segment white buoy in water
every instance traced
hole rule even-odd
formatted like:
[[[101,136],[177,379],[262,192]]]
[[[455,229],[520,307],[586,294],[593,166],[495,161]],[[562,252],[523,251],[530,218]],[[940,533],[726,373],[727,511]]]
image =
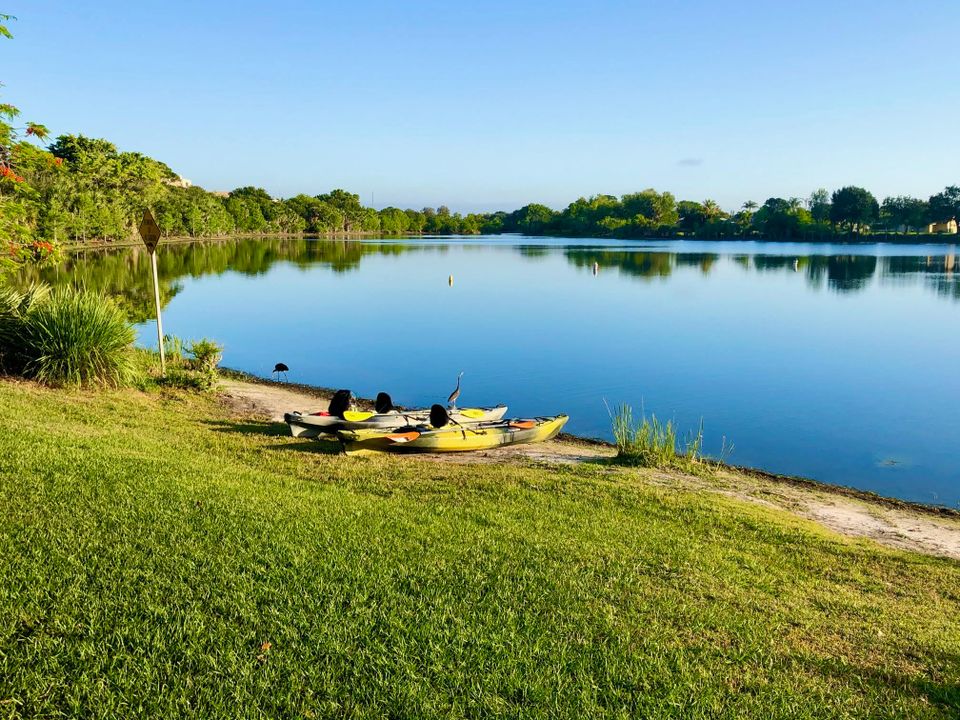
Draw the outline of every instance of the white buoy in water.
[[[451,288],[452,287],[454,283],[454,279],[452,273],[448,278],[448,284]]]
[[[596,262],[593,264],[592,273],[594,276],[598,275],[599,269],[599,264],[600,263]]]

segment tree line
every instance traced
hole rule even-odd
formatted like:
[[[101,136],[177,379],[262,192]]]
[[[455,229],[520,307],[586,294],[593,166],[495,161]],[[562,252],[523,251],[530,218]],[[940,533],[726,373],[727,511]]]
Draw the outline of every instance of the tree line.
[[[476,233],[481,231],[485,216],[453,214],[447,207],[403,210],[391,207],[378,210],[361,205],[359,195],[338,189],[314,196],[300,195],[278,201],[261,188],[246,186],[227,192],[211,192],[186,183],[164,163],[136,152],[120,152],[113,143],[80,135],[62,135],[44,149],[22,140],[11,147],[9,166],[14,177],[0,179],[0,191],[8,202],[3,208],[10,223],[17,225],[15,236],[35,242],[59,243],[94,239],[122,240],[134,237],[143,209],[150,208],[165,236],[206,237],[245,234],[354,233]]]
[[[960,186],[951,186],[925,200],[908,196],[886,197],[881,204],[867,189],[849,185],[832,192],[818,188],[807,199],[770,197],[762,205],[748,201],[735,213],[726,212],[713,200],[698,201],[678,200],[670,193],[650,189],[622,196],[600,195],[578,199],[559,212],[541,204],[529,204],[511,213],[491,216],[504,232],[520,232],[533,235],[639,237],[753,238],[774,240],[839,239],[865,235],[907,235],[927,232],[929,224],[947,223],[960,217]]]
[[[760,238],[782,240],[836,238],[878,233],[905,235],[925,231],[929,223],[942,223],[960,216],[960,187],[952,186],[924,200],[907,196],[886,197],[881,204],[867,189],[850,186],[831,192],[816,189],[807,199],[770,197],[761,205],[748,201],[736,213],[725,212],[715,201],[676,200],[673,194],[650,189],[617,197],[603,194],[578,199],[559,212],[541,204],[529,204],[515,211],[460,215],[445,207],[416,210],[389,207],[378,210],[362,204],[358,195],[339,188],[315,196],[303,195],[275,200],[265,189],[249,186],[219,193],[188,185],[164,163],[135,152],[121,152],[110,141],[63,134],[43,149],[23,139],[13,143],[0,138],[0,227],[13,253],[41,256],[62,243],[133,239],[144,208],[151,209],[164,235],[201,238],[242,234],[364,233],[403,234],[467,234],[517,232],[534,235],[635,237]],[[42,128],[30,134],[42,136]]]

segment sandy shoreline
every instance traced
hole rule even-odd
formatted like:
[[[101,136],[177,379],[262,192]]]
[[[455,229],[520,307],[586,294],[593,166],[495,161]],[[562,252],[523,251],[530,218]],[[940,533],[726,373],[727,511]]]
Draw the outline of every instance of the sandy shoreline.
[[[960,560],[960,511],[911,503],[846,487],[829,485],[806,479],[778,475],[754,469],[729,467],[708,478],[690,476],[675,472],[641,469],[631,471],[646,481],[659,486],[716,493],[780,509],[815,522],[847,537],[868,538],[888,547]],[[277,383],[230,371],[222,382],[222,396],[230,411],[242,416],[255,416],[282,423],[284,412],[322,407],[331,394],[328,390],[311,386]],[[473,453],[416,456],[421,460],[475,464],[510,461],[552,464],[601,463],[615,455],[615,448],[606,443],[562,435],[555,440],[543,444],[514,446]],[[356,403],[363,408],[365,401]]]

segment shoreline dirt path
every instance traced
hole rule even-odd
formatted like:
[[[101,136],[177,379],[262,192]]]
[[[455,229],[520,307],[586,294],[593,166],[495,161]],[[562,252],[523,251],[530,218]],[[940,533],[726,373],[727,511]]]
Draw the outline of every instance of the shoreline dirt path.
[[[780,509],[815,522],[848,537],[869,538],[885,546],[960,560],[960,514],[879,498],[874,499],[845,489],[819,483],[782,478],[764,473],[720,470],[715,477],[702,478],[669,471],[652,472],[648,480],[664,487],[712,492]],[[325,406],[330,394],[319,389],[262,382],[248,382],[230,378],[221,382],[222,396],[228,408],[237,415],[262,417],[282,423],[284,413],[294,410],[308,411]],[[531,461],[552,464],[566,464],[595,461],[613,457],[615,451],[611,446],[562,435],[558,440],[534,445],[521,445],[474,453],[420,456],[434,461],[473,464],[510,461]]]

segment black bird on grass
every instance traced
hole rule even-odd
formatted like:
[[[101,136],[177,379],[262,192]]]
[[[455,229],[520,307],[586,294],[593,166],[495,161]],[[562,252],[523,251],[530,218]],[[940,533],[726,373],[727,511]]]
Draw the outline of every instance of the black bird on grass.
[[[280,374],[283,373],[286,380],[286,375],[289,371],[289,367],[285,364],[281,362],[276,364],[272,373],[277,376],[277,380],[279,383]]]

